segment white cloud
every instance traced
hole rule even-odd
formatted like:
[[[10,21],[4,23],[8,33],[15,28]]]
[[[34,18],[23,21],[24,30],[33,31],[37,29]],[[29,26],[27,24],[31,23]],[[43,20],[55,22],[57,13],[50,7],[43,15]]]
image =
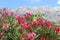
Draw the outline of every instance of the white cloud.
[[[57,3],[58,4],[60,4],[60,0],[58,0]]]

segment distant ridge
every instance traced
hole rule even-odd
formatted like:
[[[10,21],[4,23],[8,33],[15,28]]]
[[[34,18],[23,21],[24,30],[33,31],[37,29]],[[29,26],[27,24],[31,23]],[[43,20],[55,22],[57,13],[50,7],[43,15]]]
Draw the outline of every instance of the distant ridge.
[[[22,15],[26,12],[35,13],[41,12],[44,17],[49,21],[51,21],[60,22],[60,7],[52,7],[54,8],[46,6],[38,7],[30,7],[22,6],[24,7],[14,8],[7,8],[6,12],[7,11],[11,11],[19,14]]]

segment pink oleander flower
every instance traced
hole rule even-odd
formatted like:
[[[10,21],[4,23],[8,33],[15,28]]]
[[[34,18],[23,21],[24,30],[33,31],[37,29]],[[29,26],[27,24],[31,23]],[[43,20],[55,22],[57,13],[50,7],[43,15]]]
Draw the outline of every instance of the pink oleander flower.
[[[52,38],[50,38],[50,40],[55,40]]]
[[[60,27],[55,27],[55,31],[57,35],[60,31]]]
[[[29,26],[28,23],[24,22],[25,23],[21,23],[22,28],[25,29],[31,30],[30,24]]]
[[[46,40],[46,38],[42,36],[41,35],[39,40]]]
[[[18,32],[21,32],[23,30],[20,28],[19,27]]]
[[[2,12],[2,9],[0,9],[0,12]]]
[[[45,21],[44,26],[48,26],[46,27],[51,28],[51,22],[46,22]]]
[[[52,24],[53,28],[58,27],[58,25],[54,24]]]
[[[36,35],[33,31],[31,34],[35,37]]]
[[[35,27],[37,25],[37,21],[30,21],[29,24],[33,26],[31,27]]]
[[[33,17],[32,16],[32,14],[30,13],[26,13],[25,15],[24,13],[25,18]]]
[[[2,14],[0,14],[0,19],[2,16]]]
[[[2,11],[4,13],[6,13],[6,9],[8,8],[3,8]]]
[[[3,8],[3,11],[6,11],[6,8]]]
[[[31,34],[29,33],[27,33],[26,36],[27,39],[31,39]]]
[[[34,40],[34,38],[29,39],[32,40]]]
[[[40,17],[37,21],[37,24],[40,25],[46,23],[44,22],[46,21],[41,18]]]
[[[60,31],[60,27],[58,25],[54,24],[53,27],[57,35]]]
[[[20,15],[16,13],[14,15],[17,19],[18,15],[19,17]]]
[[[9,28],[9,23],[3,23],[3,29],[5,29]]]
[[[31,33],[27,33],[26,36],[27,39],[33,40],[33,38],[37,35],[33,32]]]
[[[4,36],[2,32],[0,32],[0,38],[4,38],[2,37]]]
[[[23,23],[24,22],[24,18],[20,16],[19,15],[16,19],[16,20],[18,23],[19,24]]]
[[[24,38],[22,37],[20,37],[20,40],[24,40]]]
[[[11,12],[7,12],[6,15],[9,16],[13,15],[15,13]]]

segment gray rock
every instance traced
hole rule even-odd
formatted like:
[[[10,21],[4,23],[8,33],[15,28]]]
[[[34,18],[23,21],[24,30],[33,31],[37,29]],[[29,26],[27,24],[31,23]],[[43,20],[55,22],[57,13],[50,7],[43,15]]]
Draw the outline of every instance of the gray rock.
[[[7,8],[7,11],[11,11],[19,14],[22,15],[26,12],[29,12],[34,14],[37,13],[41,12],[44,17],[49,21],[51,21],[60,22],[60,7],[56,7],[52,8],[44,6],[45,7],[26,7],[14,8]]]

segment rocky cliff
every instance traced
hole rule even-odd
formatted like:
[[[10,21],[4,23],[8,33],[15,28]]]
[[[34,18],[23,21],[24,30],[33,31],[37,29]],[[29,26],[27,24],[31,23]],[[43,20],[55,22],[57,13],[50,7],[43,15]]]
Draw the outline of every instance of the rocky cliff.
[[[56,7],[52,8],[44,6],[45,7],[25,7],[13,8],[7,8],[6,12],[7,11],[11,11],[17,13],[21,15],[25,13],[25,12],[36,13],[40,13],[41,12],[44,17],[48,20],[51,21],[60,22],[60,7]]]

